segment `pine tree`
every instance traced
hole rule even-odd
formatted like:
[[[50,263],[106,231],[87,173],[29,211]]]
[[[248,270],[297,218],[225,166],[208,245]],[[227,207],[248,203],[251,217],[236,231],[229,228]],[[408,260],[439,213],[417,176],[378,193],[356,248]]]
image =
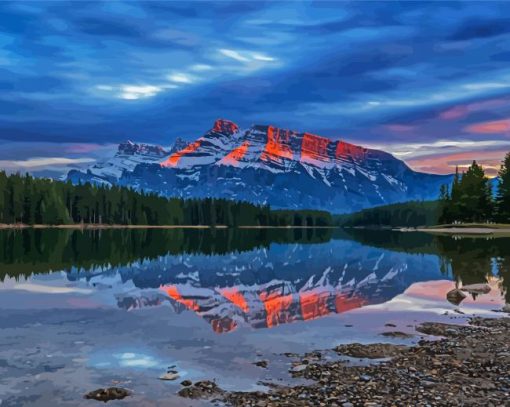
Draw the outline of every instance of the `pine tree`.
[[[459,184],[460,196],[461,220],[472,222],[484,222],[492,218],[493,206],[491,189],[489,180],[485,175],[483,168],[474,161],[467,171],[463,176]]]
[[[497,217],[498,221],[506,223],[510,223],[510,153],[507,153],[502,164],[498,174],[498,189],[496,199],[496,207]]]

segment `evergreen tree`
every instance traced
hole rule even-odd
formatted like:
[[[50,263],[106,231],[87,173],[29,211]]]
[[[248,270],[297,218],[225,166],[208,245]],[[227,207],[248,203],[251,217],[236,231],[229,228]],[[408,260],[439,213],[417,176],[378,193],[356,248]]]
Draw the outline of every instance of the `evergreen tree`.
[[[217,225],[235,226],[240,225],[317,225],[330,225],[332,222],[330,213],[318,211],[272,211],[268,205],[261,206],[250,203],[211,198],[186,200],[175,198],[167,198],[151,193],[138,192],[130,188],[115,186],[110,187],[93,185],[89,183],[76,185],[45,179],[35,179],[28,175],[22,176],[16,174],[8,176],[4,172],[0,172],[0,223],[53,224],[82,223],[86,224],[159,225],[209,225],[213,227]]]
[[[483,168],[474,161],[468,169],[466,173],[462,176],[459,186],[460,195],[459,206],[461,210],[459,214],[459,220],[471,222],[484,222],[491,219],[493,215],[493,208],[492,193],[489,180],[485,175]]]
[[[507,153],[502,164],[498,174],[498,189],[496,199],[496,209],[497,217],[498,221],[506,223],[510,223],[510,153]]]

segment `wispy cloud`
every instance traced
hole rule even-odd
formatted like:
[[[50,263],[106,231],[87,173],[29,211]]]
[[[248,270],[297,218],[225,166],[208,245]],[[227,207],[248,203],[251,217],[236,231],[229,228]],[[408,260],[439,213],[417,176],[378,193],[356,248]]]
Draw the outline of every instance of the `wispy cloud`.
[[[251,60],[250,59],[246,57],[241,55],[238,51],[227,49],[219,49],[220,54],[221,54],[229,58],[236,60],[240,62],[248,62]]]
[[[124,100],[136,100],[150,98],[155,96],[165,90],[177,88],[179,86],[172,84],[148,85],[138,85],[125,84],[121,85],[96,85],[95,90],[107,95]]]
[[[143,86],[135,85],[122,85],[120,96],[122,99],[133,100],[155,96],[157,94],[162,91],[162,88],[157,86],[151,85],[141,85]]]
[[[59,166],[66,166],[80,164],[91,163],[97,161],[92,158],[78,158],[56,157],[35,157],[24,160],[0,160],[0,168],[4,168],[8,170],[19,170],[40,168],[44,167]]]
[[[492,151],[497,150],[503,151],[510,148],[510,140],[439,140],[423,143],[415,143],[411,142],[405,143],[398,143],[368,144],[369,147],[382,150],[387,151],[399,158],[408,160],[412,158],[435,155],[477,151],[490,150]]]
[[[173,82],[183,84],[189,84],[193,83],[196,79],[196,78],[190,75],[183,73],[176,73],[168,75],[167,79]]]
[[[235,60],[239,62],[248,63],[257,61],[260,62],[272,62],[276,61],[276,58],[263,53],[248,51],[240,51],[229,49],[219,49],[219,53],[224,56]]]
[[[253,53],[252,56],[253,59],[260,61],[270,62],[275,61],[275,58],[262,54],[257,53]]]
[[[190,67],[190,70],[199,72],[204,71],[208,71],[213,69],[214,68],[210,65],[206,64],[195,64]]]
[[[489,121],[478,123],[473,124],[466,127],[465,130],[470,133],[487,134],[508,134],[510,131],[510,119],[502,119],[504,120]]]
[[[459,167],[460,171],[467,169],[475,159],[483,167],[487,175],[491,177],[496,175],[499,169],[505,153],[502,151],[495,151],[473,150],[475,151],[459,152],[434,156],[430,156],[417,158],[406,161],[413,169],[425,172],[443,174],[450,174],[454,172],[456,167]]]

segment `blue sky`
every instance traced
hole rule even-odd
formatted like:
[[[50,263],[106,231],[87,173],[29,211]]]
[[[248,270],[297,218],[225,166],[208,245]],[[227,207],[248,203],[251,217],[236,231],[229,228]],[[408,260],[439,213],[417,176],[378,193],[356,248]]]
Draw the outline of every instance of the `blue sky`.
[[[414,168],[431,172],[450,172],[456,164],[465,165],[476,157],[494,174],[502,156],[510,147],[510,3],[502,2],[228,2],[37,2],[0,2],[0,167],[43,174],[60,174],[75,166],[85,166],[114,152],[116,143],[129,139],[169,146],[177,136],[192,140],[202,135],[218,117],[229,118],[244,128],[254,123],[277,125],[384,149],[407,161]]]

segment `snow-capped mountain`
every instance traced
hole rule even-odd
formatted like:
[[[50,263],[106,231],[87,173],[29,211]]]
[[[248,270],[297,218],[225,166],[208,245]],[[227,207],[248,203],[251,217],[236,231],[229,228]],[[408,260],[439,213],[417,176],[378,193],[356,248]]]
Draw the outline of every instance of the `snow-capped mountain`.
[[[103,162],[96,163],[84,172],[73,170],[69,172],[67,178],[75,183],[82,182],[90,182],[98,184],[105,184],[110,185],[118,183],[124,172],[132,172],[138,164],[157,164],[166,159],[172,154],[185,148],[189,144],[181,138],[177,138],[173,146],[167,150],[160,146],[147,144],[140,144],[129,141],[119,144],[117,152],[114,157]]]
[[[177,313],[189,309],[208,322],[214,331],[221,333],[229,332],[240,326],[250,326],[254,328],[271,328],[283,324],[320,318],[335,313],[341,313],[367,305],[384,303],[405,291],[411,284],[421,281],[444,279],[437,266],[437,259],[432,255],[414,255],[365,246],[350,240],[333,240],[322,244],[280,244],[240,253],[234,252],[222,255],[186,254],[166,255],[153,260],[143,260],[124,266],[86,271],[77,268],[66,274],[71,282],[81,281],[92,287],[112,287],[118,308],[129,309],[158,306],[169,303]]]
[[[269,125],[256,125],[244,130],[231,121],[219,119],[205,135],[188,144],[179,141],[170,152],[154,146],[121,147],[113,159],[102,164],[97,164],[86,172],[72,171],[68,176],[73,182],[84,181],[117,183],[160,193],[167,196],[191,197],[222,197],[245,200],[263,204],[268,203],[277,208],[309,208],[324,209],[336,212],[350,211],[377,205],[416,199],[432,199],[437,197],[440,185],[449,181],[449,176],[426,174],[413,171],[402,161],[385,152],[361,147],[341,141],[336,141],[309,133],[282,129]]]

